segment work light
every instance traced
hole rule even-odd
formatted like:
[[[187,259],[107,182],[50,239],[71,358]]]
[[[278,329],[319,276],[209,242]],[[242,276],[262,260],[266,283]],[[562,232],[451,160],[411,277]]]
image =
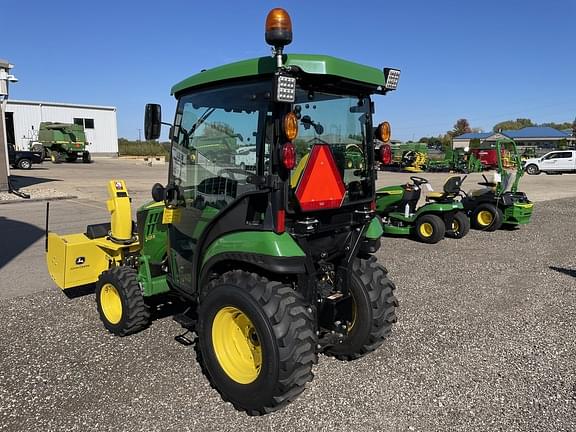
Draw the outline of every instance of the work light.
[[[279,74],[277,73],[275,81],[275,102],[282,102],[293,103],[295,100],[296,82],[296,78]]]
[[[384,68],[385,84],[385,88],[389,90],[396,90],[398,83],[398,82],[400,75],[400,70],[396,69],[388,68]]]

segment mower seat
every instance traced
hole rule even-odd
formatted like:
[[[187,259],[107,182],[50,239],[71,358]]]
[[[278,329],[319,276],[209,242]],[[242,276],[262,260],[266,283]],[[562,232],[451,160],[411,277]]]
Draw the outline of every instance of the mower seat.
[[[443,187],[443,192],[431,192],[426,195],[426,201],[435,201],[440,202],[448,200],[453,200],[460,192],[460,188],[462,183],[462,179],[458,176],[453,176],[448,179],[445,183]]]

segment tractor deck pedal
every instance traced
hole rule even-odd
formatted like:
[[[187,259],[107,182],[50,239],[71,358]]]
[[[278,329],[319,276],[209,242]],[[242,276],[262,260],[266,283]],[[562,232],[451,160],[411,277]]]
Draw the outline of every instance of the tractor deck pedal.
[[[197,321],[196,318],[190,316],[186,313],[187,311],[184,312],[179,314],[177,314],[173,316],[173,320],[180,324],[183,328],[190,330],[194,330],[196,326]]]
[[[190,346],[194,344],[195,342],[195,338],[193,337],[191,338],[186,336],[190,333],[190,331],[186,331],[185,333],[178,335],[174,337],[175,341],[185,346]]]

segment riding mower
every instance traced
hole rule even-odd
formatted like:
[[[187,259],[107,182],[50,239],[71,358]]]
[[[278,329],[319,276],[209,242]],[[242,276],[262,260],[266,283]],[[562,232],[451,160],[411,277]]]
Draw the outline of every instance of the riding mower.
[[[375,182],[371,94],[384,95],[396,88],[400,73],[398,69],[378,69],[323,55],[285,54],[282,49],[292,41],[291,19],[285,10],[276,8],[266,18],[266,41],[273,46],[273,56],[251,59],[206,70],[181,81],[171,89],[177,101],[174,123],[170,125],[171,157],[167,186],[156,184],[151,191],[154,201],[138,209],[135,227],[131,219],[129,194],[123,181],[117,179],[109,184],[111,223],[89,226],[84,234],[63,235],[47,233],[47,265],[56,284],[69,293],[95,282],[97,310],[107,330],[122,337],[150,326],[158,296],[173,296],[187,309],[174,317],[186,330],[196,333],[195,348],[204,374],[223,399],[251,415],[260,415],[279,409],[295,399],[313,378],[312,369],[320,352],[342,360],[355,360],[375,350],[384,342],[396,320],[394,286],[374,255],[379,248],[383,228],[374,210]],[[144,132],[147,140],[159,139],[162,121],[160,104],[146,105]],[[242,145],[256,146],[255,168],[240,175],[233,156]],[[346,144],[356,144],[361,161],[352,169],[346,166]],[[215,160],[203,154],[207,138],[224,153]],[[390,141],[390,125],[385,121],[376,129],[382,142]],[[292,174],[297,164],[303,168],[297,177]]]
[[[427,204],[417,207],[423,185],[429,185],[428,181],[421,177],[411,176],[412,184],[384,187],[376,191],[376,212],[382,217],[384,233],[394,235],[412,235],[422,242],[432,244],[437,243],[445,237],[460,239],[468,233],[470,226],[468,218],[464,212],[464,208],[460,202],[454,200],[460,192],[460,187],[463,180],[458,176],[450,177],[444,185],[443,192],[429,193],[426,198]]]
[[[529,223],[533,209],[533,203],[529,200],[524,192],[518,192],[519,182],[524,172],[516,144],[512,139],[498,139],[495,144],[498,169],[491,182],[483,173],[484,181],[477,184],[485,187],[467,193],[463,193],[462,204],[470,218],[472,227],[478,229],[488,231],[494,231],[503,226],[514,227],[518,225]],[[512,176],[510,172],[506,170],[502,149],[506,149],[509,155],[511,165],[516,167],[515,177],[512,186],[507,190]]]

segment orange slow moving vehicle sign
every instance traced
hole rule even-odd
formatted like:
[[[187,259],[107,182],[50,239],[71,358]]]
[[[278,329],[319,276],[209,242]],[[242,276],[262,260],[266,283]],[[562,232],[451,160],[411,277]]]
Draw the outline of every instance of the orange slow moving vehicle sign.
[[[311,152],[301,179],[296,190],[296,196],[299,202],[302,211],[313,211],[340,207],[345,196],[346,190],[329,145],[325,144],[315,144],[312,148]]]

